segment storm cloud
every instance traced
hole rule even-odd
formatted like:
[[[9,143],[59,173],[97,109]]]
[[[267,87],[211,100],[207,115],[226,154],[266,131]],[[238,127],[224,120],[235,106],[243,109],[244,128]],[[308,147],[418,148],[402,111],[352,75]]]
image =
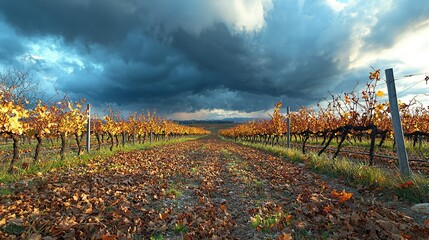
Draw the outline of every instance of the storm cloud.
[[[292,107],[314,104],[330,92],[340,92],[348,89],[359,79],[365,79],[370,66],[353,66],[357,61],[363,59],[368,53],[390,48],[414,28],[428,26],[429,2],[424,0],[408,1],[369,1],[241,0],[202,1],[198,0],[151,0],[147,1],[131,0],[122,1],[108,0],[16,0],[0,2],[0,62],[3,67],[28,67],[41,79],[44,87],[63,92],[78,98],[85,98],[97,107],[109,103],[128,111],[140,111],[144,109],[154,109],[166,116],[178,112],[193,112],[203,109],[218,109],[251,112],[267,110],[278,100],[282,100]],[[396,61],[391,59],[376,59],[367,63],[385,65]]]

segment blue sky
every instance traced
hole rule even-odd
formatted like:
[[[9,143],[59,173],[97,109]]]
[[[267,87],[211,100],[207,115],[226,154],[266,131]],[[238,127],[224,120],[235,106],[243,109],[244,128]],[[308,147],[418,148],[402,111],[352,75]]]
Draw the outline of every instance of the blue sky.
[[[0,66],[4,69],[11,67],[29,69],[47,96],[61,93],[76,98],[84,98],[100,110],[107,103],[124,112],[142,111],[155,109],[163,116],[176,119],[200,119],[232,117],[256,117],[267,116],[275,102],[281,99],[286,107],[312,106],[328,94],[351,90],[357,80],[363,85],[371,68],[393,68],[398,79],[397,86],[398,92],[408,89],[399,95],[405,101],[418,94],[425,103],[428,86],[422,80],[429,69],[429,0],[372,0],[341,0],[219,0],[213,1],[189,0],[64,0],[0,0]],[[423,73],[414,77],[400,78],[406,74]]]

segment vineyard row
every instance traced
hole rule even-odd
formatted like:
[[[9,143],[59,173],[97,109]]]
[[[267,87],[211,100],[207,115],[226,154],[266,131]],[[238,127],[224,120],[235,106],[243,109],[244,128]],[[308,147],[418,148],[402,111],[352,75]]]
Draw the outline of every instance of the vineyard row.
[[[6,91],[2,91],[0,97],[0,133],[3,138],[12,139],[13,145],[13,151],[9,169],[8,171],[12,173],[14,164],[18,160],[19,154],[19,142],[24,138],[37,140],[35,148],[34,162],[38,162],[42,142],[46,139],[59,138],[61,142],[59,154],[63,160],[68,137],[74,137],[78,155],[82,153],[82,137],[87,131],[89,116],[89,109],[83,109],[83,105],[84,101],[75,102],[63,100],[55,104],[49,105],[39,101],[36,107],[32,109],[26,109],[24,101],[16,100]],[[112,150],[115,142],[118,146],[120,136],[122,136],[122,142],[125,142],[125,138],[136,137],[140,144],[149,138],[166,139],[164,138],[194,135],[202,135],[210,133],[206,130],[201,128],[180,125],[172,121],[161,118],[154,113],[140,114],[135,113],[124,118],[120,113],[116,113],[110,109],[108,115],[101,117],[96,115],[90,118],[90,132],[95,136],[99,148],[106,135],[110,144],[110,150]]]
[[[317,109],[302,107],[286,116],[282,115],[280,111],[282,103],[278,101],[270,120],[251,121],[228,129],[220,130],[220,136],[254,142],[272,143],[278,143],[280,138],[287,134],[287,122],[290,121],[290,135],[299,137],[302,142],[302,150],[305,154],[305,145],[311,137],[323,138],[321,145],[324,146],[317,152],[320,156],[329,146],[333,139],[339,139],[337,147],[333,157],[337,157],[341,150],[343,143],[350,138],[358,139],[369,138],[369,161],[372,166],[375,154],[374,150],[376,146],[381,147],[387,139],[395,139],[389,102],[382,102],[378,99],[384,97],[384,92],[377,90],[377,85],[380,81],[380,70],[375,70],[369,74],[369,80],[363,90],[356,90],[356,86],[351,92],[347,92],[337,95],[332,95],[326,99],[326,104],[317,104]],[[414,146],[420,140],[429,138],[429,108],[413,99],[408,104],[399,102],[399,109],[405,137],[412,138]]]

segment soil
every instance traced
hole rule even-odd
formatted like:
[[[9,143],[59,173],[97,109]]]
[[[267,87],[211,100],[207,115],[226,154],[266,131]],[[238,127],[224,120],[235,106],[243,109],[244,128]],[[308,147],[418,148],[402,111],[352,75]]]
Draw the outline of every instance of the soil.
[[[314,173],[303,164],[294,164],[273,155],[251,148],[222,141],[213,135],[198,140],[127,153],[119,153],[108,159],[96,159],[87,165],[63,171],[55,171],[46,175],[5,186],[12,192],[0,195],[0,239],[193,239],[429,239],[428,216],[410,211],[412,205],[393,196],[380,196],[378,192],[352,188],[340,179],[333,179]]]

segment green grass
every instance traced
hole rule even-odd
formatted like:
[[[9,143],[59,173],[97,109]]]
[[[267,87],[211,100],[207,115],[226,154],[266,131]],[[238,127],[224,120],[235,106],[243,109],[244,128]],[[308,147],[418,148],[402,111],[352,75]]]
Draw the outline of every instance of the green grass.
[[[192,167],[194,168],[191,168],[190,172],[194,174],[198,173],[198,171],[197,167]]]
[[[319,156],[315,153],[304,154],[299,150],[291,149],[287,149],[283,147],[260,144],[238,141],[237,143],[242,145],[252,147],[267,152],[272,153],[294,163],[305,163],[307,167],[311,168],[316,172],[321,173],[333,178],[342,178],[347,183],[354,187],[363,185],[375,190],[395,194],[412,202],[416,203],[429,201],[429,179],[425,176],[417,174],[407,177],[403,177],[396,171],[367,165],[367,164],[348,160],[345,158],[341,158],[334,160],[323,154]],[[234,142],[232,140],[226,139],[221,136],[221,140]]]
[[[282,212],[278,212],[267,216],[263,216],[260,214],[256,214],[253,218],[252,216],[250,222],[252,227],[257,230],[261,230],[263,232],[268,233],[272,228],[277,226],[280,223],[285,220],[286,215]],[[285,226],[290,225],[291,221],[292,220],[289,220],[284,223]]]
[[[188,230],[187,229],[186,225],[180,223],[176,223],[174,227],[174,232],[177,233],[183,234],[184,233]]]
[[[11,223],[9,224],[4,228],[4,232],[10,234],[15,235],[19,235],[23,233],[27,229],[23,226],[14,224],[15,223]]]
[[[116,209],[112,206],[108,206],[110,207],[105,208],[105,212],[109,212],[107,213],[112,212]]]
[[[429,157],[429,142],[423,141],[421,145],[418,142],[415,147],[412,140],[405,139],[405,144],[408,154],[426,157]],[[370,140],[366,138],[362,138],[362,141],[356,141],[356,142],[352,139],[344,141],[342,144],[343,147],[352,147],[366,149],[370,149]],[[375,148],[376,151],[382,149],[387,151],[391,151],[395,149],[393,145],[393,139],[386,139],[381,147],[378,146],[381,138],[376,139]],[[312,137],[308,139],[306,145],[312,145],[325,146],[321,144],[323,139],[320,137],[316,138]],[[334,148],[338,147],[338,141],[334,138],[328,147]],[[291,144],[298,144],[302,147],[302,141],[298,139],[297,141],[293,136],[291,139]],[[286,145],[286,139],[280,137],[279,144]]]
[[[44,160],[34,164],[30,164],[27,169],[22,169],[15,166],[15,171],[11,174],[7,172],[7,167],[0,168],[0,183],[8,183],[15,182],[26,177],[37,175],[42,175],[47,172],[54,171],[61,169],[68,169],[77,166],[84,165],[96,158],[107,158],[119,152],[128,152],[142,150],[165,145],[179,143],[199,138],[203,136],[196,137],[189,137],[149,143],[131,145],[133,144],[125,144],[125,146],[114,147],[111,152],[108,147],[103,147],[99,150],[93,150],[89,153],[86,152],[77,157],[75,152],[67,152],[63,161],[56,153]]]
[[[0,188],[0,196],[3,195],[9,195],[13,193],[13,190],[11,188],[5,187],[7,188]]]
[[[170,187],[166,192],[166,194],[175,198],[176,199],[182,195],[182,192],[175,187]]]
[[[150,237],[150,240],[162,240],[165,238],[161,235],[163,234],[158,233]]]

